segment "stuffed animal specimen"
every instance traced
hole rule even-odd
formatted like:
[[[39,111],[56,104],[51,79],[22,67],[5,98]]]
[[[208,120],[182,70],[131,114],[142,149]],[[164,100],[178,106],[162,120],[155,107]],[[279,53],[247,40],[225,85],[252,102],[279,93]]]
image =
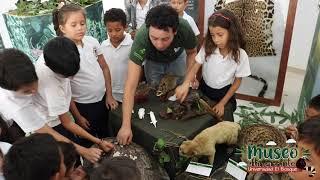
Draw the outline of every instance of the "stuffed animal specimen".
[[[168,99],[170,96],[174,95],[174,91],[177,86],[178,77],[173,75],[165,75],[160,81],[158,88],[156,92],[156,96],[160,97],[160,100],[164,101]]]
[[[215,125],[208,128],[199,133],[193,140],[189,140],[185,141],[180,145],[180,149],[179,150],[180,154],[188,157],[197,156],[208,156],[209,162],[211,164],[213,164],[216,150],[215,147],[216,144],[224,144],[222,143],[231,144],[237,144],[238,134],[240,130],[241,129],[239,124],[234,122],[226,121],[222,121],[224,122],[220,122]]]

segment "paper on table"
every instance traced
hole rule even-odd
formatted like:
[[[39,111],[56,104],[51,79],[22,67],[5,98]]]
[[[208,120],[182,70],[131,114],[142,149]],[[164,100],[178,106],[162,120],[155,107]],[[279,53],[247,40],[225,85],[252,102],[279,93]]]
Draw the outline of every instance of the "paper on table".
[[[236,165],[237,163],[231,159],[229,159],[227,166],[225,171],[229,173],[231,175],[239,180],[245,180],[247,173],[245,169]]]
[[[173,102],[177,100],[175,93],[174,95],[169,97],[168,99],[169,101],[173,101]]]
[[[186,171],[186,172],[190,172],[190,173],[202,175],[208,177],[210,175],[212,168],[212,166],[211,165],[203,164],[195,162],[190,162],[190,163],[187,168]]]

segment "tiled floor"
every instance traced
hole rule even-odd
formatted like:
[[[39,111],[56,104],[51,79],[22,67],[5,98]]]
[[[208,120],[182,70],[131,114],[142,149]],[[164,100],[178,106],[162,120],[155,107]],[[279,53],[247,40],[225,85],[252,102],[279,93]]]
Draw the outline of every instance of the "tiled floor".
[[[289,67],[287,70],[284,87],[282,98],[282,102],[281,105],[284,104],[285,106],[285,111],[289,113],[290,113],[295,109],[297,109],[297,106],[299,101],[300,93],[302,88],[305,72],[305,71],[292,68]],[[250,102],[242,100],[237,100],[238,104],[239,105],[243,105],[250,106]],[[279,111],[281,107],[271,106],[267,110],[272,110]],[[239,119],[236,115],[234,120],[238,121]],[[281,126],[285,126],[289,125],[288,123]],[[236,109],[239,110],[239,109],[240,108]]]

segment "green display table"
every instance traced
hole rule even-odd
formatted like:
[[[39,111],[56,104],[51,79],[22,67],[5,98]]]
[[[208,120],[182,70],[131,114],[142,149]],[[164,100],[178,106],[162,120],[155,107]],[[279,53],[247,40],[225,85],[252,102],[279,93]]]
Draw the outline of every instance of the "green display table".
[[[138,144],[145,148],[149,153],[152,153],[155,142],[160,138],[164,139],[166,142],[170,142],[174,144],[179,145],[177,147],[170,156],[178,157],[178,147],[185,139],[177,137],[177,135],[185,136],[189,139],[191,139],[204,129],[213,125],[217,123],[217,120],[213,119],[210,115],[204,115],[186,120],[181,121],[177,120],[165,120],[160,118],[159,113],[165,106],[165,104],[160,102],[158,98],[152,95],[151,95],[146,103],[138,104],[134,105],[134,112],[132,115],[132,123],[133,141]],[[109,118],[112,128],[116,135],[118,131],[121,126],[122,120],[122,108],[120,107],[116,110],[110,112]],[[217,151],[214,166],[219,167],[227,160],[229,155],[226,151],[227,146],[223,145],[221,146],[217,146]],[[155,128],[153,124],[150,123],[150,117],[148,113],[152,110],[154,112],[157,120],[157,127]],[[231,119],[233,116],[231,109],[231,104],[225,108],[225,118]],[[141,107],[145,108],[146,115],[145,113],[144,119],[140,120],[138,117],[138,111]],[[171,178],[175,172],[174,167],[166,168]]]

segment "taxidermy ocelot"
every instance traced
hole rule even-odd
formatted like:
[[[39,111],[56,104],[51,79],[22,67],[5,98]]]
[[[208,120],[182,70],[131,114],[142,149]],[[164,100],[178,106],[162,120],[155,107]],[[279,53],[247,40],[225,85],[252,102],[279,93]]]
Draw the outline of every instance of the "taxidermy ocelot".
[[[163,101],[167,100],[170,96],[174,95],[174,91],[178,84],[178,76],[167,74],[161,79],[158,87],[156,91],[156,96],[160,97],[160,100]]]
[[[238,139],[238,135],[241,128],[239,124],[234,122],[227,121],[223,121],[221,122],[220,122],[215,125],[205,129],[201,132],[192,140],[188,140],[183,142],[180,146],[179,151],[180,155],[189,157],[198,156],[207,156],[210,164],[213,164],[215,156],[216,151],[215,146],[217,144],[236,144]]]

